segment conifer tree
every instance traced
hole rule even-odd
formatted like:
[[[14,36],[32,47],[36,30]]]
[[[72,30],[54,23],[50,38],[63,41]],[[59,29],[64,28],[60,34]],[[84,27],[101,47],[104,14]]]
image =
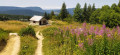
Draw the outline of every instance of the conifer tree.
[[[89,21],[89,19],[92,13],[92,9],[90,3],[87,10],[87,17],[86,21]]]
[[[82,22],[86,20],[87,18],[87,3],[86,2],[83,9],[82,18],[83,16],[82,21]]]
[[[95,11],[96,10],[95,5],[96,4],[93,4],[92,9],[92,11]]]
[[[81,15],[82,11],[80,7],[81,7],[79,3],[75,6],[77,7],[74,9],[74,13],[73,17],[75,21],[80,21],[82,17]]]
[[[44,14],[44,18],[48,20],[50,19],[50,15],[45,12]]]
[[[68,13],[68,12],[66,8],[66,4],[64,2],[63,4],[59,14],[60,19],[63,20],[67,17]]]

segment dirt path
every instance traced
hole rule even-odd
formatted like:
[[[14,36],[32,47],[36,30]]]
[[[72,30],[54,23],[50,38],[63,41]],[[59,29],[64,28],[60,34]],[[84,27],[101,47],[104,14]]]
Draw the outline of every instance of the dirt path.
[[[42,40],[44,39],[42,33],[40,36],[39,34],[39,30],[36,34],[36,36],[39,40],[38,41],[38,45],[36,50],[35,55],[42,55],[43,54],[42,51]]]
[[[10,37],[8,41],[6,46],[2,52],[0,52],[0,55],[18,55],[18,54],[20,47],[20,37],[16,34],[18,33],[13,33],[9,35],[11,36]]]

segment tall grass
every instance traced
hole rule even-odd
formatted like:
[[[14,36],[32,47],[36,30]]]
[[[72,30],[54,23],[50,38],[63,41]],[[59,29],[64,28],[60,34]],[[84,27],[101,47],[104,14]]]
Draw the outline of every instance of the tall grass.
[[[53,27],[54,28],[48,28],[44,30],[43,31],[44,40],[43,41],[43,51],[45,55],[120,55],[120,30],[119,26],[116,28],[106,28],[105,24],[104,26],[104,23],[102,27],[90,25],[86,25],[86,23],[84,23],[80,26],[76,27],[72,26],[64,27],[57,28]]]

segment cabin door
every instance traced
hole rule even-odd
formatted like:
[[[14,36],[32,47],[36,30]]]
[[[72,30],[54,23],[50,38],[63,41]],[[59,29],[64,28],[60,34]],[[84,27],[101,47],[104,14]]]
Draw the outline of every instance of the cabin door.
[[[41,25],[41,21],[39,21],[39,25]]]

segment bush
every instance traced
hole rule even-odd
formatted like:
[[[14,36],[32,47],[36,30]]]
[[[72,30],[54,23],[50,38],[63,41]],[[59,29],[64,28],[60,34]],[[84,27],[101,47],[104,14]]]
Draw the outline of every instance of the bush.
[[[20,36],[31,35],[29,36],[34,36],[35,38],[35,32],[33,27],[29,26],[25,28],[22,28],[19,33]]]
[[[106,10],[101,9],[97,9],[97,10],[93,12],[90,18],[90,22],[96,24],[94,23],[98,23],[102,24],[104,22],[105,23],[107,27],[114,27],[118,25],[120,25],[120,21],[119,23],[120,19],[120,14],[115,12],[115,10],[110,9],[106,8]],[[104,9],[105,9],[105,8],[104,7]]]

